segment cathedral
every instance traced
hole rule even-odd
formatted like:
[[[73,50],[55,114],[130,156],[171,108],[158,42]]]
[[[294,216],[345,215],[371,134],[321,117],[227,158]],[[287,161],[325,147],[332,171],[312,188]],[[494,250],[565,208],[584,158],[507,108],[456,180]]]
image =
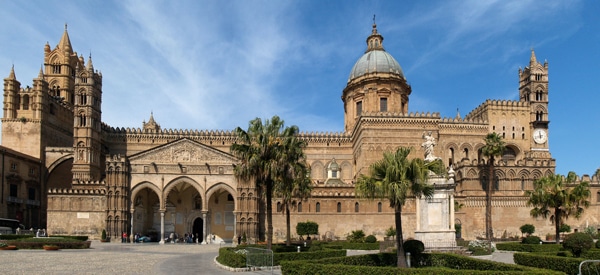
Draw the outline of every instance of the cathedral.
[[[102,122],[102,74],[94,68],[91,56],[86,59],[73,50],[66,27],[56,47],[45,44],[43,66],[31,86],[23,87],[16,77],[14,66],[4,81],[2,129],[2,198],[0,218],[19,218],[28,227],[46,228],[49,234],[87,235],[97,240],[104,229],[113,240],[118,240],[123,232],[138,233],[162,242],[173,233],[199,235],[200,242],[231,241],[245,235],[250,242],[265,239],[265,209],[262,202],[263,197],[252,182],[237,180],[232,170],[238,161],[229,151],[236,138],[232,131],[163,129],[152,115],[138,127],[113,126]],[[534,180],[555,173],[555,162],[548,147],[549,131],[548,63],[538,61],[533,50],[526,66],[518,71],[519,100],[486,100],[465,116],[443,117],[437,112],[417,113],[408,110],[412,90],[398,62],[384,48],[382,36],[374,23],[366,41],[366,50],[350,70],[347,84],[341,93],[344,109],[344,131],[337,133],[300,132],[299,137],[308,143],[305,151],[314,186],[310,198],[293,202],[291,217],[292,229],[298,222],[313,221],[319,224],[319,239],[344,239],[352,230],[361,230],[382,240],[387,229],[394,225],[393,211],[387,200],[367,200],[356,196],[354,183],[359,175],[368,173],[368,165],[382,158],[383,152],[393,150],[399,146],[412,147],[411,158],[442,159],[453,180],[451,203],[438,208],[453,212],[450,220],[428,222],[441,224],[450,232],[460,225],[462,238],[469,239],[485,236],[485,193],[483,187],[488,181],[493,184],[493,232],[495,237],[520,236],[519,226],[527,223],[534,224],[538,235],[554,231],[549,221],[530,217],[524,192],[532,189]],[[487,159],[481,152],[485,136],[492,131],[501,135],[507,146],[503,156],[496,158],[494,178],[488,180]],[[581,180],[592,181],[592,205],[580,220],[567,220],[572,228],[598,227],[599,179],[585,176]],[[409,200],[403,209],[404,237],[413,237],[420,230],[416,200]],[[286,224],[280,200],[273,198],[274,240],[285,240]]]

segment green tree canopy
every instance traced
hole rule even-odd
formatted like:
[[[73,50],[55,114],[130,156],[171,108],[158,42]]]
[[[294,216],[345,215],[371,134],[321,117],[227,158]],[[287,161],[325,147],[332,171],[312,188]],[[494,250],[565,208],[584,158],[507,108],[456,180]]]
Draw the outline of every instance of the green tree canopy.
[[[370,165],[369,175],[361,175],[357,181],[356,186],[356,191],[359,196],[371,199],[388,199],[391,207],[394,208],[395,216],[396,238],[398,263],[398,267],[406,267],[405,251],[403,247],[402,226],[402,220],[401,218],[402,208],[409,197],[431,197],[433,194],[433,187],[427,184],[427,180],[431,171],[440,173],[443,168],[441,161],[426,162],[422,159],[417,158],[409,159],[408,158],[412,148],[399,147],[395,152],[385,152],[382,159]]]
[[[534,182],[534,189],[526,191],[526,196],[530,197],[526,205],[535,207],[530,212],[531,216],[536,217],[549,218],[555,226],[556,244],[560,243],[560,229],[562,224],[571,216],[579,218],[584,211],[585,208],[589,207],[590,203],[589,199],[591,195],[589,187],[589,182],[583,181],[579,183],[575,183],[576,177],[573,177],[574,173],[570,173],[566,178],[560,175],[555,174],[546,176],[539,179]]]
[[[283,146],[300,131],[297,126],[284,127],[284,121],[277,116],[273,116],[271,119],[264,122],[259,118],[250,121],[248,129],[244,130],[238,127],[234,130],[237,137],[236,142],[230,146],[231,153],[239,158],[239,162],[234,169],[234,173],[237,178],[246,181],[255,180],[257,191],[263,191],[265,196],[267,227],[266,231],[267,239],[267,249],[271,248],[273,235],[272,212],[272,203],[273,189],[276,181],[284,177],[282,174],[285,169],[281,167],[284,158]]]

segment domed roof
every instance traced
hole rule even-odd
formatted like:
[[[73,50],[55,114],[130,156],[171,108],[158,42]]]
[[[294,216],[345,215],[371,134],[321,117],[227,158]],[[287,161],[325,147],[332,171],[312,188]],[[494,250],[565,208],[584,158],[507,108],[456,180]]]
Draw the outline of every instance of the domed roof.
[[[373,24],[372,34],[367,39],[367,49],[364,55],[358,59],[351,71],[348,81],[368,73],[382,72],[383,73],[391,73],[399,75],[401,78],[406,79],[398,62],[388,53],[384,49],[382,43],[384,38],[377,31],[376,24]]]
[[[363,75],[368,73],[381,72],[386,72],[398,74],[400,77],[405,78],[402,70],[398,62],[388,53],[382,50],[374,50],[367,52],[357,61],[352,69],[349,77],[349,81],[355,78]]]

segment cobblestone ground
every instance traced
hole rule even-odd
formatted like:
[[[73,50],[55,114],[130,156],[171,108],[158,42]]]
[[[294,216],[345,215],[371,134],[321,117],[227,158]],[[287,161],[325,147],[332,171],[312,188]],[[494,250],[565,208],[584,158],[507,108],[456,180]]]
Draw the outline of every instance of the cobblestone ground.
[[[188,274],[236,274],[231,272],[221,269],[214,264],[214,259],[218,253],[219,245],[175,244],[168,244],[160,245],[155,243],[137,244],[103,243],[93,241],[90,249],[68,249],[56,251],[32,250],[0,251],[0,274],[167,274],[171,275]]]

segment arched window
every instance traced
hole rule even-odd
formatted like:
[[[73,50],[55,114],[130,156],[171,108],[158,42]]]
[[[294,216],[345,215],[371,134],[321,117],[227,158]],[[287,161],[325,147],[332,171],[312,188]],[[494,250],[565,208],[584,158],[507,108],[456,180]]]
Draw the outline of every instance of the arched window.
[[[354,212],[358,213],[359,211],[359,203],[357,202],[355,203]]]
[[[525,180],[524,175],[521,179],[521,189],[524,190],[525,188]]]
[[[29,108],[29,95],[25,94],[27,95],[23,95],[22,105],[22,109],[24,110],[28,110]]]
[[[499,178],[496,176],[494,179],[494,190],[499,190]]]
[[[316,204],[316,208],[315,210],[318,214],[320,211],[320,203],[318,202]]]
[[[378,212],[381,213],[382,211],[382,203],[380,202],[378,202]]]
[[[337,205],[337,212],[340,213],[342,209],[341,204],[341,202],[338,202]]]
[[[281,202],[277,202],[277,212],[282,212],[282,206]]]
[[[597,202],[600,202],[600,192],[597,192]]]
[[[300,201],[297,205],[297,212],[302,212],[302,204]]]

